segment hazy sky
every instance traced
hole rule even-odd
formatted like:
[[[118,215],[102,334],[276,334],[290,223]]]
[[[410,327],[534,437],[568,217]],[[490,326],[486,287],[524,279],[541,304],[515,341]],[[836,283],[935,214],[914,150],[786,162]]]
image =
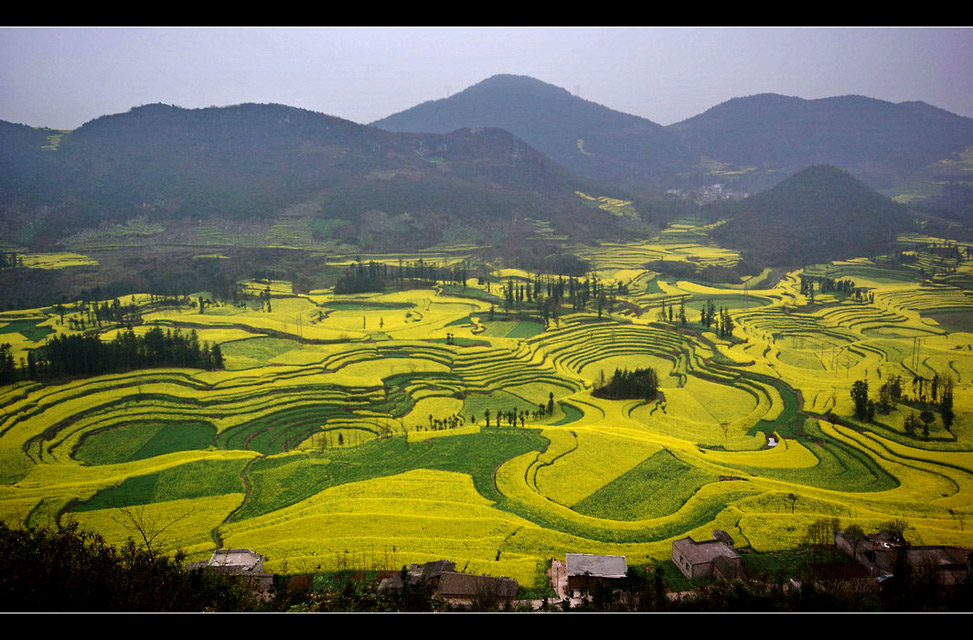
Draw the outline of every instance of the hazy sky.
[[[616,110],[668,125],[698,114],[730,98],[768,92],[811,99],[839,95],[858,94],[894,102],[920,100],[964,116],[973,117],[973,29],[964,28],[400,28],[0,28],[0,120],[69,130],[97,117],[156,102],[192,108],[250,102],[287,104],[366,124],[428,100],[440,99],[502,72],[530,76]]]

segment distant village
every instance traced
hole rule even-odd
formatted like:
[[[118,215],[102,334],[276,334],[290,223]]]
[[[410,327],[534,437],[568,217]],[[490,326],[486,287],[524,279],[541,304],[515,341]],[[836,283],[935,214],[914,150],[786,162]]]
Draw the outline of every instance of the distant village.
[[[404,590],[424,590],[438,605],[434,610],[559,611],[590,608],[594,592],[613,593],[616,601],[626,589],[626,581],[631,576],[625,556],[567,553],[563,559],[552,559],[548,574],[555,597],[541,601],[518,599],[519,584],[511,578],[470,574],[457,571],[454,561],[442,560],[412,565],[382,578],[375,588],[379,594],[400,594]],[[973,584],[973,549],[945,546],[915,546],[908,544],[899,532],[885,530],[867,534],[855,526],[834,534],[834,548],[853,561],[839,564],[820,575],[823,588],[874,594],[903,575],[917,576],[947,592]],[[687,579],[705,584],[749,580],[732,538],[726,531],[715,530],[710,540],[696,541],[688,536],[672,542],[671,561]],[[208,561],[187,565],[187,569],[202,569],[226,574],[247,585],[263,599],[270,600],[276,576],[264,572],[263,557],[249,549],[216,550]],[[311,576],[289,577],[287,588],[304,592],[311,588]],[[693,591],[664,594],[670,601],[688,597]],[[803,585],[792,577],[784,588],[799,590]]]
[[[688,189],[670,189],[666,191],[667,194],[682,199],[694,201],[699,206],[719,201],[736,201],[746,199],[750,194],[746,192],[735,191],[726,187],[726,185],[720,183]]]

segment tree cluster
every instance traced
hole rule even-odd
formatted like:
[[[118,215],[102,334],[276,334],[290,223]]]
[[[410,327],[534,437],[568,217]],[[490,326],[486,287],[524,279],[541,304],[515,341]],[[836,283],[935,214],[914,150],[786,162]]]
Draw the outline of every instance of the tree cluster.
[[[183,565],[184,557],[179,553],[173,558],[158,555],[137,547],[132,541],[120,548],[109,545],[100,536],[80,530],[75,524],[56,529],[34,528],[13,530],[0,520],[0,563],[4,568],[0,580],[0,601],[5,611],[128,612],[145,611],[248,611],[257,606],[252,593],[222,574],[200,570],[186,571]]]
[[[595,277],[582,279],[573,276],[566,278],[559,276],[555,278],[537,274],[531,282],[515,283],[511,277],[504,287],[505,310],[526,305],[537,305],[546,322],[551,315],[556,316],[557,309],[566,303],[576,311],[584,311],[594,305],[600,317],[605,310],[613,311],[617,296],[627,294],[627,287],[622,283],[611,283],[607,285]]]
[[[850,394],[854,404],[856,418],[860,420],[870,421],[874,418],[875,410],[875,403],[869,399],[869,391],[867,379],[854,381]]]
[[[0,252],[0,269],[13,268],[23,267],[23,256],[17,254],[12,252]]]
[[[700,318],[700,322],[706,329],[715,328],[718,334],[722,339],[732,335],[735,325],[733,320],[728,310],[721,306],[718,315],[713,300],[708,300],[701,310]],[[684,310],[680,313],[684,316]]]
[[[814,288],[816,282],[821,293],[836,292],[849,295],[855,291],[856,287],[855,282],[850,279],[833,278],[826,276],[813,276],[801,275],[801,294],[808,295],[810,290]]]
[[[407,282],[442,283],[466,287],[469,267],[467,263],[446,266],[424,261],[422,257],[412,262],[401,261],[396,265],[371,261],[366,264],[360,258],[353,264],[348,266],[335,285],[334,294],[346,294],[383,291],[388,285],[395,284],[403,287]]]
[[[656,398],[658,391],[658,380],[656,371],[650,367],[638,368],[632,371],[625,369],[616,369],[610,381],[594,390],[591,394],[596,397],[608,399],[642,399],[651,400]]]
[[[887,378],[880,388],[879,399],[877,407],[879,412],[884,415],[890,413],[893,408],[902,399],[902,380],[900,375],[894,375]]]
[[[953,409],[953,390],[955,383],[951,374],[944,372],[934,374],[931,380],[919,375],[914,376],[912,384],[914,396],[911,400],[903,394],[903,381],[900,375],[889,376],[881,386],[877,402],[869,398],[867,380],[854,381],[850,394],[855,406],[855,416],[860,420],[872,421],[876,413],[888,414],[900,401],[920,410],[907,414],[904,419],[904,427],[907,434],[914,437],[921,430],[923,437],[929,438],[929,428],[936,418],[935,413],[930,409],[930,405],[937,407],[944,427],[950,429],[955,419],[955,413]]]
[[[0,345],[0,384],[7,384],[22,379],[38,380],[55,378],[87,376],[158,367],[180,367],[216,370],[223,368],[223,357],[219,344],[200,343],[195,330],[185,335],[179,329],[169,330],[154,327],[142,335],[136,335],[131,328],[120,333],[111,342],[104,342],[96,336],[74,335],[60,335],[48,340],[46,344],[30,352],[19,368],[15,365],[10,344]]]

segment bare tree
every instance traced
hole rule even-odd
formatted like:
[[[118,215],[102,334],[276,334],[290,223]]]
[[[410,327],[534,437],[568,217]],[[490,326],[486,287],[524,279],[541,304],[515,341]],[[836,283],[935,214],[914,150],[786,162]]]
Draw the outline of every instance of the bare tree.
[[[137,540],[150,554],[157,554],[162,544],[163,534],[174,525],[191,515],[192,511],[187,512],[182,515],[167,521],[157,517],[153,517],[146,512],[145,505],[118,507],[117,511],[118,515],[110,515],[111,519],[130,533],[130,537]]]

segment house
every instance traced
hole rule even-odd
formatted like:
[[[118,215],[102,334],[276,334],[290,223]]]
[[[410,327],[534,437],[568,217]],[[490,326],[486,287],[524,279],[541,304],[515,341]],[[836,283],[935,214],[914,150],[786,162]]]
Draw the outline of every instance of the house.
[[[573,593],[577,591],[583,593],[587,592],[597,584],[613,586],[626,576],[627,570],[627,564],[624,556],[613,556],[586,554],[566,554],[565,564],[566,568],[568,593]]]
[[[455,563],[447,560],[440,560],[421,564],[412,563],[406,575],[410,584],[416,584],[423,581],[435,590],[439,585],[443,573],[450,572],[455,572]],[[403,588],[402,574],[398,573],[393,576],[382,580],[378,588],[380,593],[397,590]]]
[[[973,550],[965,548],[944,546],[913,546],[907,543],[901,534],[887,531],[880,531],[874,534],[864,534],[859,530],[853,533],[849,531],[840,531],[835,536],[836,545],[869,571],[870,576],[877,578],[894,574],[905,561],[913,571],[929,572],[936,576],[937,581],[944,585],[954,585],[962,583],[970,577],[973,563]]]
[[[216,568],[225,573],[238,574],[255,574],[264,572],[263,557],[249,549],[216,549],[207,563],[208,568]]]
[[[836,546],[849,555],[860,564],[866,568],[873,577],[890,573],[896,562],[898,553],[905,550],[908,546],[901,534],[885,531],[881,531],[875,534],[863,534],[860,530],[854,531],[839,531],[835,536]]]
[[[273,584],[273,575],[264,572],[264,558],[251,549],[218,549],[214,551],[208,561],[191,563],[186,566],[187,570],[203,570],[220,572],[231,576],[235,581],[245,583],[256,592],[266,597]]]
[[[697,542],[688,536],[672,542],[672,561],[687,578],[699,578],[715,576],[730,579],[738,577],[741,571],[741,556],[735,551],[733,540],[725,531],[715,529],[712,540]]]
[[[515,580],[507,578],[461,573],[455,571],[455,563],[446,559],[422,564],[411,564],[404,578],[411,584],[426,584],[432,589],[433,596],[455,606],[464,606],[481,605],[498,606],[512,603],[517,594],[519,586]],[[403,589],[403,574],[399,573],[391,577],[383,579],[378,588],[379,593],[389,593]]]
[[[469,606],[476,605],[493,606],[510,605],[516,597],[519,586],[515,580],[503,577],[497,577],[449,572],[441,574],[439,585],[436,589],[435,596],[453,605],[460,606]]]

